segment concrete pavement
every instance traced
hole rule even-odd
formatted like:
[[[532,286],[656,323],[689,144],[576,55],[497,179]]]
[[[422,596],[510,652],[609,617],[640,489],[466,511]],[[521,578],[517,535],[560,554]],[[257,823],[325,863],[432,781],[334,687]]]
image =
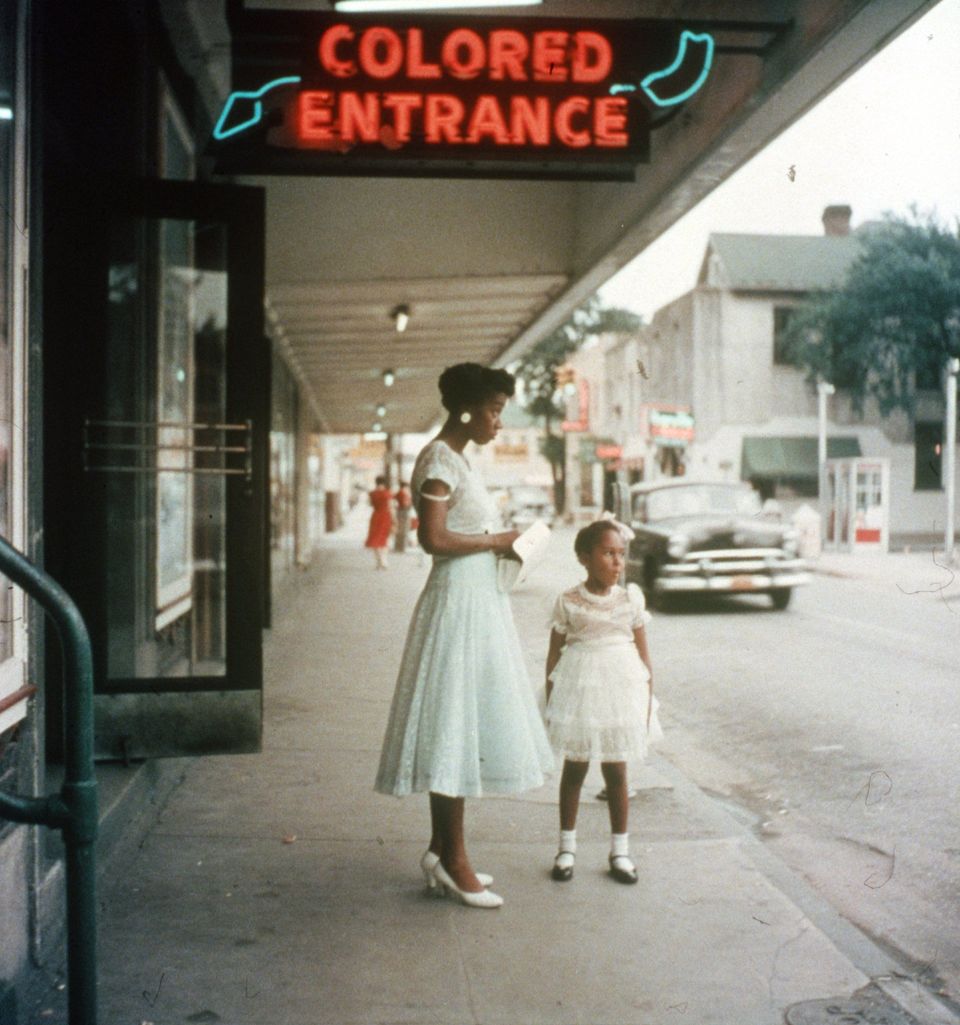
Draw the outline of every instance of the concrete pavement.
[[[657,755],[638,777],[630,827],[641,883],[630,888],[616,885],[605,872],[608,828],[605,805],[593,799],[591,781],[580,816],[577,877],[564,886],[548,879],[556,838],[556,780],[530,794],[468,802],[468,835],[475,866],[492,873],[507,904],[497,912],[473,910],[425,895],[417,866],[429,832],[425,797],[390,799],[371,791],[377,756],[410,610],[429,568],[418,551],[393,558],[388,572],[377,572],[358,542],[360,519],[323,548],[311,569],[296,576],[275,608],[275,625],[267,640],[264,751],[258,756],[207,758],[183,763],[183,780],[140,847],[101,890],[101,1022],[215,1023],[250,1025],[359,1025],[367,1023],[555,1023],[776,1025],[790,1006],[806,1001],[872,998],[893,1022],[957,1022],[895,963],[793,876],[738,819]],[[556,590],[579,578],[567,530],[555,538],[555,558],[513,597],[532,679],[539,685],[547,640],[546,620]],[[915,1016],[897,1018],[891,994]],[[649,629],[656,668],[656,618]],[[670,729],[670,708],[662,708],[665,731]]]
[[[863,585],[930,600],[945,602],[951,609],[960,613],[960,565],[951,565],[944,555],[941,544],[939,549],[917,551],[837,553],[829,551],[810,561],[811,569],[816,573],[851,579]]]

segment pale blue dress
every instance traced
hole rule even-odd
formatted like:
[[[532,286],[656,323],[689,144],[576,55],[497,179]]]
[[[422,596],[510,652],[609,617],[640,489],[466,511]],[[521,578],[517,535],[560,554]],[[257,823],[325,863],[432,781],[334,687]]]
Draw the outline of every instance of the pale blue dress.
[[[434,557],[432,568],[412,615],[385,735],[375,787],[379,792],[398,796],[427,791],[458,797],[513,793],[541,786],[554,761],[526,670],[508,596],[497,589],[496,556],[487,552],[455,557]],[[477,534],[496,530],[496,509],[478,474],[462,455],[437,439],[420,451],[410,484],[418,514],[425,500],[420,493],[425,480],[440,480],[450,488],[446,527],[456,533]]]

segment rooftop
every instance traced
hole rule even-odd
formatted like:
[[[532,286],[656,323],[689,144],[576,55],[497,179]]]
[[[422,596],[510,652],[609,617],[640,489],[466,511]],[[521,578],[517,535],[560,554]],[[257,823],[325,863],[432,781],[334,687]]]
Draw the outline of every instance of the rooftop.
[[[840,285],[848,269],[860,251],[860,240],[856,235],[834,236],[811,236],[718,233],[710,235],[707,250],[698,279],[698,284],[709,284],[741,291],[785,291],[806,292],[832,288]],[[718,274],[710,274],[710,256],[716,254],[720,264]]]

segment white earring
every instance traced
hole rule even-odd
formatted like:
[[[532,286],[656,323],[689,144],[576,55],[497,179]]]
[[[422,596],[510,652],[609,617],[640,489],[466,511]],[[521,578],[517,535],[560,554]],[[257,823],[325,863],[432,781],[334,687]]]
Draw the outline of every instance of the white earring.
[[[465,425],[471,423],[472,417],[469,411],[465,411],[460,414],[460,422]]]

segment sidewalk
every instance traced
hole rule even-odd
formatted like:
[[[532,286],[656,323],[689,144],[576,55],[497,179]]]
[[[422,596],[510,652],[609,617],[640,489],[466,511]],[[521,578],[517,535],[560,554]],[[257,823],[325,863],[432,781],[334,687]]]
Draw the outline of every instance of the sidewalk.
[[[359,518],[320,552],[312,568],[297,577],[278,605],[267,645],[264,752],[257,756],[205,758],[184,763],[184,778],[134,858],[101,890],[101,1022],[113,1024],[364,1025],[371,1023],[618,1025],[777,1025],[789,1006],[808,1000],[840,1005],[858,991],[893,1023],[945,1024],[957,1020],[897,972],[903,970],[792,876],[741,823],[658,756],[639,775],[631,826],[641,883],[627,889],[608,878],[606,806],[595,800],[592,779],[583,798],[576,879],[562,886],[548,879],[556,838],[556,781],[531,794],[468,802],[468,836],[475,865],[493,874],[507,904],[497,912],[473,910],[425,895],[417,865],[429,835],[426,798],[391,799],[373,793],[372,780],[410,610],[429,568],[420,552],[393,557],[388,572],[374,572],[372,558],[358,547]],[[568,532],[558,532],[556,560],[513,599],[532,678],[540,682],[550,600],[575,571]],[[916,1018],[899,1017],[884,990],[911,1008]],[[794,1016],[796,1023],[838,1019]]]
[[[870,552],[846,553],[826,552],[810,561],[811,570],[816,573],[853,580],[865,585],[907,594],[928,596],[933,599],[947,601],[960,613],[960,565],[951,567],[944,556],[942,546],[936,550],[880,553]]]

